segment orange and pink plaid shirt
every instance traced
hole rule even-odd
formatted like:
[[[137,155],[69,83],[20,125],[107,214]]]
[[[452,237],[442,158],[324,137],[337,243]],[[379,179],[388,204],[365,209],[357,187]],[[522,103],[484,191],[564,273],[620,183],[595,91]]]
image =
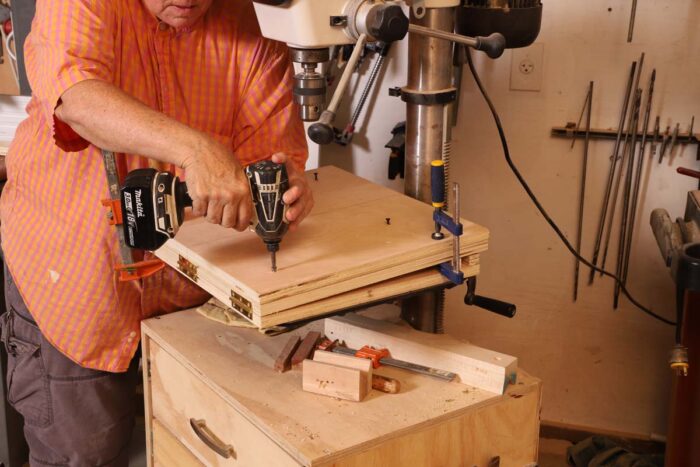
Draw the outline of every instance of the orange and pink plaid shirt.
[[[141,281],[119,282],[113,266],[120,262],[115,227],[109,225],[100,201],[109,197],[101,152],[57,119],[53,112],[63,92],[82,80],[99,79],[113,84],[150,107],[226,143],[243,165],[269,157],[273,152],[287,152],[301,168],[306,161],[306,142],[291,92],[293,73],[285,45],[262,38],[249,0],[215,0],[206,15],[192,28],[177,31],[160,22],[146,10],[141,0],[38,0],[31,32],[25,44],[25,59],[33,96],[27,107],[29,117],[19,126],[7,157],[8,179],[0,205],[3,250],[8,267],[32,315],[49,341],[74,361],[86,367],[116,372],[126,370],[138,346],[140,320],[151,316],[200,304],[209,296],[170,268]],[[149,165],[148,159],[134,154],[119,154],[120,176],[131,170]],[[94,102],[96,112],[108,111],[101,102]],[[168,168],[183,177],[180,169]]]

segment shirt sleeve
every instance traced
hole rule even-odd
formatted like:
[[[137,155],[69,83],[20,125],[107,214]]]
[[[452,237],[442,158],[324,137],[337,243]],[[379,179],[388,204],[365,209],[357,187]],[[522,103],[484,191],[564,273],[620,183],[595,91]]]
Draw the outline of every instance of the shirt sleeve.
[[[60,103],[60,99],[64,92],[74,85],[82,81],[92,79],[113,82],[114,70],[114,57],[116,30],[116,15],[112,1],[80,0],[38,0],[30,34],[25,45],[25,57],[27,65],[27,74],[34,98],[40,103],[48,124],[53,126],[53,133],[56,144],[65,151],[80,151],[90,144],[68,126],[54,115],[54,110]]]
[[[298,115],[298,105],[294,103],[292,95],[293,77],[294,73],[287,47],[284,44],[259,37],[251,61],[247,66],[238,110],[234,123],[233,149],[239,160],[244,164],[267,158],[277,152],[285,152],[300,170],[304,170],[308,155],[308,151],[302,122]]]

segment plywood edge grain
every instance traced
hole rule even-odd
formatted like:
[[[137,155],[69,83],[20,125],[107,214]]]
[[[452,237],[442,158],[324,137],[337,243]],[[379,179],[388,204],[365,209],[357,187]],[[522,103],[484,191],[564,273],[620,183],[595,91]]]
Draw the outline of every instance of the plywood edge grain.
[[[286,310],[258,317],[263,328],[320,316],[324,314],[341,311],[345,309],[354,308],[361,304],[368,304],[443,285],[447,285],[449,281],[435,268],[427,269],[384,281],[371,285]],[[479,264],[469,265],[463,262],[463,273],[468,277],[479,274]]]
[[[385,262],[368,264],[327,276],[325,278],[285,288],[269,294],[259,295],[259,302],[264,314],[269,314],[340,293],[431,267],[450,260],[453,252],[447,250],[433,254],[424,252],[420,258],[410,258],[405,255],[398,255]],[[462,244],[460,250],[460,257],[464,258],[473,255],[485,252],[488,246],[486,242],[479,242],[470,244]]]

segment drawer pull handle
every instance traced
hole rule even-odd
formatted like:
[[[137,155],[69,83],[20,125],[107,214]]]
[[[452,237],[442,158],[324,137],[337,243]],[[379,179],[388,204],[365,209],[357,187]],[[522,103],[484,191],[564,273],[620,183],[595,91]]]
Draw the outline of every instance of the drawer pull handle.
[[[200,440],[206,444],[210,448],[222,457],[227,458],[233,457],[236,460],[236,454],[234,448],[230,445],[225,443],[218,437],[206,426],[206,423],[204,419],[197,420],[190,418],[190,424],[193,430]]]

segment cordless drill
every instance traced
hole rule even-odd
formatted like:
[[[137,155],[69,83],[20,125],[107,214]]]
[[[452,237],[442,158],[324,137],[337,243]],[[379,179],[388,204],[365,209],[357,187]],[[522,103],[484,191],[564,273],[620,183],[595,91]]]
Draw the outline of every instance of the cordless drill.
[[[184,207],[192,207],[192,200],[188,194],[186,184],[169,172],[150,168],[134,170],[128,173],[121,191],[121,206],[125,243],[132,248],[151,250],[157,249],[176,234],[184,219]],[[288,228],[285,216],[287,208],[282,199],[283,194],[290,187],[285,166],[266,160],[247,166],[245,171],[249,181],[256,217],[254,224],[256,233],[262,239],[271,255],[272,271],[276,271],[276,253],[279,249],[279,245]]]
[[[279,245],[284,235],[288,229],[288,225],[285,219],[287,207],[282,198],[289,187],[289,182],[285,166],[268,160],[264,160],[250,165],[245,169],[248,177],[257,220],[255,231],[265,244],[271,256],[271,268],[274,273],[277,269],[276,260],[276,253],[279,249]]]

